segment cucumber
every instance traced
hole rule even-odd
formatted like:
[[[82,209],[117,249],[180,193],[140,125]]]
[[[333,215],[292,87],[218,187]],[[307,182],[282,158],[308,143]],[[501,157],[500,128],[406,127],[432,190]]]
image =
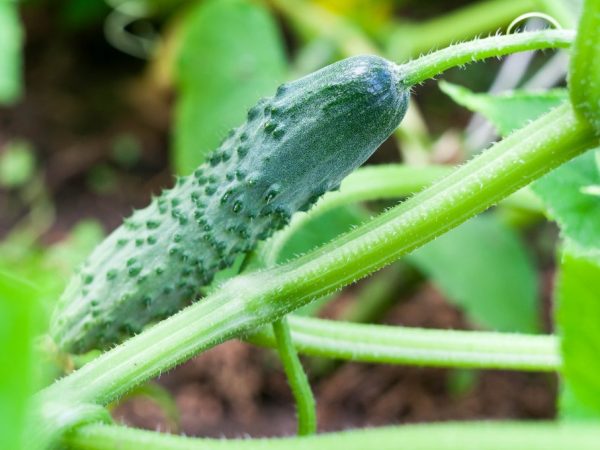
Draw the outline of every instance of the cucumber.
[[[61,349],[75,353],[106,348],[140,331],[147,324],[173,314],[194,300],[199,288],[210,284],[216,272],[232,265],[236,257],[252,250],[256,244],[287,224],[294,212],[308,210],[324,192],[337,189],[342,179],[367,159],[398,125],[406,111],[410,91],[403,84],[395,64],[377,56],[357,56],[340,61],[296,81],[281,85],[273,97],[262,99],[248,111],[247,121],[229,134],[225,140],[193,174],[177,179],[175,186],[153,199],[149,206],[136,212],[98,246],[71,281],[57,304],[51,323],[50,333]]]

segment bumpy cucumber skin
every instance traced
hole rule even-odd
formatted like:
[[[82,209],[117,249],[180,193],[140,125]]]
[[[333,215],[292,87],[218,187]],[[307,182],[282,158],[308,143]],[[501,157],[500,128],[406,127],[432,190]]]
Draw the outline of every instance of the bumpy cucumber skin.
[[[275,96],[261,100],[249,110],[246,123],[234,130],[208,160],[191,175],[179,179],[173,188],[165,191],[147,207],[136,212],[98,246],[71,281],[58,303],[51,325],[51,334],[61,349],[75,353],[106,348],[140,331],[148,323],[173,314],[192,301],[199,287],[208,285],[216,272],[231,265],[236,257],[253,249],[256,244],[287,224],[294,212],[308,209],[325,192],[337,189],[342,179],[367,159],[398,125],[406,112],[409,94],[402,84],[395,65],[376,56],[357,56],[338,62],[296,81],[280,86]]]

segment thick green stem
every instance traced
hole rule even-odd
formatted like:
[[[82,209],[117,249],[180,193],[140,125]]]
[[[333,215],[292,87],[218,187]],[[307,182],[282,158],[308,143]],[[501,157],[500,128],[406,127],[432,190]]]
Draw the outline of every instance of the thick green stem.
[[[554,168],[598,143],[590,127],[576,119],[569,105],[564,105],[503,140],[431,187],[366,224],[319,249],[287,264],[263,271],[235,277],[224,284],[217,292],[143,332],[42,391],[38,400],[52,402],[73,400],[106,404],[142,382],[156,376],[195,354],[229,338],[241,335],[273,321],[317,298],[332,292],[388,264],[493,205],[503,198]],[[38,432],[49,434],[59,424],[53,423],[53,417],[45,417]]]
[[[575,32],[567,30],[543,30],[545,31],[527,32],[494,36],[453,45],[401,65],[400,70],[402,81],[407,86],[411,86],[432,78],[450,68],[488,58],[524,51],[552,48],[569,48],[574,40]]]
[[[411,425],[339,432],[301,438],[241,439],[227,440],[183,437],[108,425],[89,425],[76,430],[64,439],[70,450],[246,450],[329,450],[333,449],[356,450],[372,449],[385,450],[587,450],[597,450],[600,439],[600,427],[595,424],[578,424],[562,425],[546,422],[535,423],[502,422],[452,423]]]
[[[190,358],[195,354],[238,334],[253,319],[247,313],[243,298],[247,296],[253,297],[257,294],[252,291],[263,291],[254,283],[246,283],[242,280],[247,277],[239,276],[233,279],[239,283],[237,289],[229,283],[230,289],[223,289],[127,341],[114,349],[103,354],[91,362],[42,391],[40,395],[42,400],[49,398],[60,401],[74,401],[107,404],[113,401],[137,385]]]
[[[277,264],[279,256],[286,242],[303,226],[308,222],[318,216],[337,207],[363,201],[370,201],[378,199],[392,199],[408,196],[423,189],[454,169],[449,166],[438,166],[416,167],[388,164],[390,165],[372,166],[361,168],[348,176],[342,183],[339,191],[327,193],[308,213],[296,214],[288,226],[276,234],[260,248],[260,257],[264,262],[264,266],[268,267]]]
[[[529,371],[555,371],[560,369],[560,358],[557,338],[553,336],[539,336],[489,332],[445,330],[436,330],[391,326],[359,324],[296,316],[288,316],[293,344],[298,351],[308,355],[361,362],[441,367],[495,369]],[[262,346],[277,347],[276,339],[267,327],[246,338],[251,342]]]
[[[585,0],[578,30],[578,34],[573,49],[569,75],[569,92],[574,109],[579,116],[593,127],[600,137],[600,0]]]
[[[260,248],[260,256],[268,267],[275,264],[286,242],[304,225],[320,215],[337,207],[365,201],[370,201],[388,199],[396,199],[409,196],[424,189],[444,176],[449,174],[456,168],[451,166],[433,165],[418,167],[399,164],[388,164],[362,167],[347,177],[342,183],[339,191],[327,193],[308,213],[296,214],[288,226],[276,234]],[[537,198],[529,189],[523,189],[504,199],[503,204],[514,208],[537,212],[542,209]]]
[[[286,317],[276,321],[272,323],[273,335],[273,342],[276,346],[286,374],[288,381],[296,402],[298,421],[298,435],[304,436],[316,433],[316,417],[315,402],[309,382],[296,352],[291,336]]]
[[[287,264],[264,271],[236,277],[225,284],[214,294],[153,327],[100,357],[47,389],[44,395],[68,395],[83,401],[108,403],[137,384],[170,368],[194,354],[243,331],[274,320],[312,300],[342,287],[382,267],[491,206],[499,200],[550,170],[596,144],[593,132],[584,124],[576,120],[569,106],[564,105],[503,140],[431,187],[359,228],[312,252]]]

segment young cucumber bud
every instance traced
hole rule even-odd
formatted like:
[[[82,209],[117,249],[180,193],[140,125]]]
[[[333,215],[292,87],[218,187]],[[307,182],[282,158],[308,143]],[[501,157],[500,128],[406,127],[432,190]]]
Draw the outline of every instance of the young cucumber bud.
[[[171,315],[192,301],[199,288],[209,284],[216,272],[231,265],[236,257],[253,249],[256,244],[287,224],[296,211],[308,209],[322,194],[338,187],[342,179],[365,161],[399,124],[406,111],[409,94],[402,84],[394,64],[376,56],[358,56],[336,63],[296,81],[280,86],[274,97],[261,100],[249,110],[246,123],[230,133],[225,140],[193,174],[179,179],[173,188],[165,191],[147,207],[136,212],[98,246],[71,281],[58,303],[51,325],[51,335],[63,350],[77,353],[110,346],[139,331],[148,323]]]

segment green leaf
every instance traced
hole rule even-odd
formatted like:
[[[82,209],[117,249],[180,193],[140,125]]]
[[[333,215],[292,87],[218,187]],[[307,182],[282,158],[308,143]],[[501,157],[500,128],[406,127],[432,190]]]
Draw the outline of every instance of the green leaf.
[[[8,271],[30,281],[40,290],[40,307],[51,308],[64,288],[70,274],[102,239],[104,233],[100,224],[94,220],[80,221],[71,231],[68,237],[48,248],[32,242],[32,236],[25,230],[13,233],[7,238],[0,242],[0,271]]]
[[[59,10],[63,25],[72,30],[78,30],[100,24],[105,17],[110,11],[107,2],[103,0],[64,0]]]
[[[18,2],[15,0],[0,0],[0,104],[11,104],[18,100],[21,94],[21,65],[22,31],[18,11]]]
[[[0,155],[0,187],[13,188],[18,187],[28,182],[34,174],[35,166],[35,159],[32,146],[27,141],[15,140],[5,144],[3,151]]]
[[[285,244],[278,256],[278,262],[286,261],[320,246],[367,220],[369,216],[364,208],[359,205],[344,205],[333,209],[324,213],[305,223],[300,229],[295,232]]]
[[[483,327],[500,331],[532,333],[539,331],[537,277],[535,267],[516,233],[491,216],[486,215],[477,217],[452,230],[409,255],[408,260],[429,276],[432,281],[445,293],[451,301],[463,309],[471,321]]]
[[[52,267],[60,277],[66,280],[67,276],[71,274],[74,269],[84,261],[86,257],[90,254],[97,244],[101,242],[105,234],[101,224],[95,220],[88,219],[78,222],[71,230],[68,237],[62,241],[45,250],[44,257],[46,269]]]
[[[561,337],[561,349],[563,364],[563,390],[560,403],[561,415],[566,418],[573,419],[591,418],[600,419],[600,350],[600,251],[584,251],[574,243],[568,241],[564,249],[560,266],[560,275],[557,287],[558,308],[557,317],[558,326]]]
[[[597,161],[600,157],[598,152],[589,152],[565,164],[532,184],[532,189],[544,204],[548,216],[559,224],[563,234],[584,247],[600,247],[600,165]],[[515,92],[499,95],[475,94],[465,88],[447,83],[441,83],[440,87],[458,103],[474,111],[479,112],[495,124],[503,136],[535,119],[548,110],[567,99],[567,90],[555,90],[544,93],[535,93]]]
[[[548,216],[559,224],[562,234],[583,247],[592,248],[600,248],[600,196],[596,194],[596,188],[600,183],[600,172],[596,160],[599,151],[595,151],[589,151],[545,176],[532,184],[533,190],[544,203],[546,207]]]
[[[32,387],[33,360],[32,355],[32,339],[35,324],[33,319],[34,311],[35,289],[27,283],[5,272],[0,272],[0,402],[0,449],[23,449],[21,439],[23,432],[28,400]]]
[[[294,233],[284,245],[277,257],[277,262],[282,262],[287,261],[316,248],[328,242],[367,220],[369,216],[367,212],[362,206],[355,204],[340,206],[319,215],[305,223]],[[327,295],[306,305],[296,311],[292,314],[307,316],[316,316],[321,309],[331,300],[333,296]]]
[[[556,89],[544,92],[511,91],[496,95],[484,93],[475,93],[464,87],[441,80],[439,84],[441,90],[449,96],[458,104],[470,110],[481,114],[494,124],[500,135],[506,136],[513,131],[522,127],[539,116],[562,103],[569,97],[566,89]]]
[[[135,388],[122,397],[116,402],[108,406],[112,409],[131,399],[138,397],[143,397],[148,399],[155,403],[161,410],[165,417],[169,422],[170,431],[176,433],[180,428],[180,413],[175,399],[169,391],[160,385],[154,382],[149,382]]]
[[[218,146],[230,129],[241,124],[244,120],[246,110],[262,96],[273,93],[276,87],[285,77],[286,63],[282,42],[275,23],[268,10],[255,2],[248,0],[208,0],[198,4],[185,19],[181,31],[181,45],[176,66],[176,75],[178,87],[174,140],[174,164],[178,173],[187,174],[196,168],[205,158],[206,154]]]

